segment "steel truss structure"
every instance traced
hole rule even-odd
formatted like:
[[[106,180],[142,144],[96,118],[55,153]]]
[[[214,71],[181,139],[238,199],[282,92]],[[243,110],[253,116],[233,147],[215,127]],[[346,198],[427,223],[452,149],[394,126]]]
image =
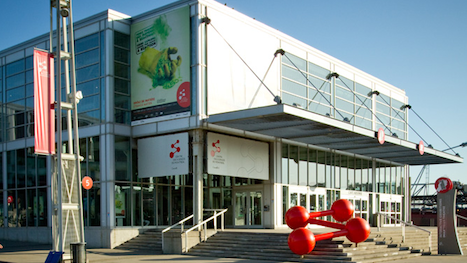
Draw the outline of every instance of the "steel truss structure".
[[[81,185],[80,163],[79,146],[77,105],[81,96],[76,91],[75,62],[74,37],[71,0],[50,0],[50,51],[55,55],[56,69],[56,86],[57,101],[55,105],[57,117],[57,153],[54,159],[57,169],[53,172],[51,180],[52,203],[53,207],[52,220],[53,247],[54,251],[64,252],[63,259],[71,259],[70,245],[74,243],[84,243],[84,230]],[[67,143],[63,143],[63,134],[67,131]],[[56,28],[53,28],[54,12],[55,16]],[[62,96],[63,88],[66,96]],[[64,78],[64,83],[62,83],[62,73]],[[67,123],[62,123],[65,118]],[[62,101],[63,97],[67,101]]]

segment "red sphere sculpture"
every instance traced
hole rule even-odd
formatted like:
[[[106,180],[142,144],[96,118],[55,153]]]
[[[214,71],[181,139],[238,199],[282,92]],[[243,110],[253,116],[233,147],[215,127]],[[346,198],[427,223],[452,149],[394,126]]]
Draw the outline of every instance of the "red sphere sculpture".
[[[286,213],[285,216],[285,220],[288,226],[292,229],[296,229],[300,227],[304,227],[308,224],[309,214],[309,213],[304,207],[300,206],[293,206],[295,207],[291,207]]]
[[[335,212],[332,215],[335,220],[339,222],[344,222],[348,220],[352,217],[354,210],[353,204],[348,200],[346,199],[340,199],[335,201],[331,207],[331,210]]]
[[[346,226],[346,230],[348,230],[348,234],[346,236],[351,242],[358,243],[365,241],[369,236],[371,231],[370,226],[366,220],[362,218],[353,218],[347,222]]]
[[[368,237],[370,233],[370,227],[367,221],[362,218],[351,218],[354,211],[353,203],[345,199],[339,199],[333,203],[330,210],[308,213],[304,207],[299,206],[295,206],[291,208],[286,212],[285,219],[288,226],[295,230],[289,235],[288,242],[289,247],[293,253],[300,255],[308,254],[313,250],[317,241],[334,238],[335,237],[346,236],[351,242],[358,243],[365,241]],[[304,227],[309,223],[340,229],[339,231],[320,234],[315,236],[311,231]],[[327,216],[332,215],[335,220],[341,222],[347,221],[346,225],[342,224],[318,219],[314,218],[319,217]]]
[[[301,227],[296,229],[289,235],[288,240],[288,245],[291,251],[296,254],[298,255],[302,255],[310,253],[314,248],[315,246],[315,238],[312,232],[308,229]]]

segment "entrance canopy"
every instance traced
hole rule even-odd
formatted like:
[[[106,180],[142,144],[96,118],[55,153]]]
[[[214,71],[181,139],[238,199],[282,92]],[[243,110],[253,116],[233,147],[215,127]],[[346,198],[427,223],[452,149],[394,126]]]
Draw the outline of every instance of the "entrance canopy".
[[[206,122],[212,124],[262,134],[318,146],[352,153],[409,165],[445,164],[450,163],[462,163],[464,158],[426,147],[422,156],[418,150],[418,144],[387,135],[383,144],[378,143],[375,131],[353,125],[349,123],[287,105],[276,105],[233,112],[210,115]]]

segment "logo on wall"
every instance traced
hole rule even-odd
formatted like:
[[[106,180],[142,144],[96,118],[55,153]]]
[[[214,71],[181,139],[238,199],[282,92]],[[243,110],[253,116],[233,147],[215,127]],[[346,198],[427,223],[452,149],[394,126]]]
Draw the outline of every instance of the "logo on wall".
[[[453,188],[453,182],[448,178],[444,177],[440,177],[440,178],[436,180],[435,185],[436,191],[439,193],[446,193],[449,191]]]
[[[171,144],[171,148],[175,150],[175,151],[170,152],[170,158],[174,158],[175,154],[175,153],[180,152],[180,147],[175,146],[178,144],[179,144],[179,140],[178,140],[173,144]]]
[[[211,150],[211,156],[214,157],[217,151],[218,154],[219,153],[221,152],[221,148],[218,146],[217,146],[220,142],[218,139],[217,142],[213,142],[212,145],[213,148],[216,148],[213,150]]]

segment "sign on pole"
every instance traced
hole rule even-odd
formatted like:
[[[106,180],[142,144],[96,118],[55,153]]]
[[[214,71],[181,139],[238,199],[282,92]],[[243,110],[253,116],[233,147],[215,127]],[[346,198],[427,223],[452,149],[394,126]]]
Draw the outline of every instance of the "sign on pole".
[[[34,50],[34,118],[35,124],[34,128],[35,146],[35,153],[42,154],[55,154],[55,126],[54,109],[53,105],[54,101],[54,84],[53,80],[54,66],[53,55],[47,52],[36,50]]]

